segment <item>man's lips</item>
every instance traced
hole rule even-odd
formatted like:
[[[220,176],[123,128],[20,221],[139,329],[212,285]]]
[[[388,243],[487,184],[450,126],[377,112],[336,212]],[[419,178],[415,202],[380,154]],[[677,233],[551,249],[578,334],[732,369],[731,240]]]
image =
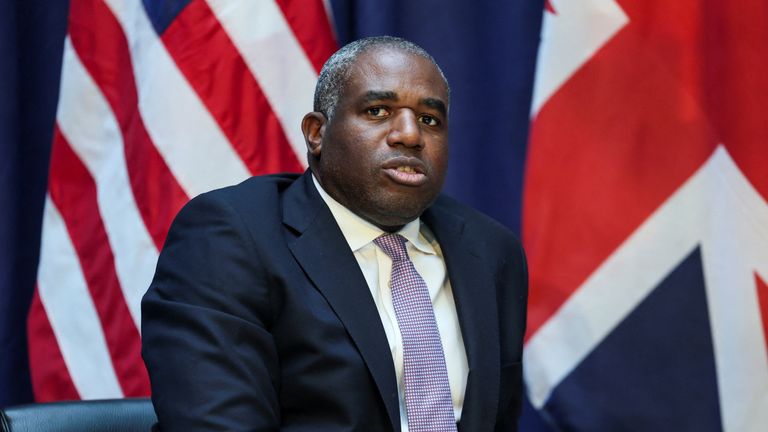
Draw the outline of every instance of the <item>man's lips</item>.
[[[381,166],[387,176],[396,183],[408,186],[419,186],[425,184],[428,179],[425,173],[426,169],[422,161],[416,158],[404,157],[397,157],[387,161],[387,162]]]

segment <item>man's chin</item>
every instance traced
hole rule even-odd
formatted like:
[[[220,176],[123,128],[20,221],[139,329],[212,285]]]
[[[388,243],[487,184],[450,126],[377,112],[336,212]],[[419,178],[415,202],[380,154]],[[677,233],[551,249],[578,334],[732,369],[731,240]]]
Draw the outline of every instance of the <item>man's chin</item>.
[[[398,230],[408,223],[420,217],[427,206],[421,205],[414,205],[410,206],[388,206],[380,209],[374,214],[361,216],[370,222],[386,231],[391,232]]]

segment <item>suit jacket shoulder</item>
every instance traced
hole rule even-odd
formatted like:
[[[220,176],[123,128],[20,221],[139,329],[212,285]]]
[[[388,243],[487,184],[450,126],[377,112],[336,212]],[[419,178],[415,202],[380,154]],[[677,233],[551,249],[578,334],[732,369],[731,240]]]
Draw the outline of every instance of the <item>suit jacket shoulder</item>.
[[[494,252],[499,248],[511,248],[514,250],[522,250],[522,245],[516,235],[509,229],[494,219],[481,212],[446,195],[440,195],[433,205],[427,211],[423,217],[428,221],[432,221],[447,217],[451,219],[463,220],[466,225],[466,229],[470,230],[473,237],[478,239]]]

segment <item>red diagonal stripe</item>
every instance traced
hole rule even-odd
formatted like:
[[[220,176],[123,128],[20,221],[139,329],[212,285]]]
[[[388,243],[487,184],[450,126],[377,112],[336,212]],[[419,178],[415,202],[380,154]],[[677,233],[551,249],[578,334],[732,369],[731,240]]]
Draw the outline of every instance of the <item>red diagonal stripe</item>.
[[[50,324],[36,288],[32,301],[27,321],[28,348],[32,385],[36,402],[42,402],[81,399],[72,381]]]
[[[102,326],[114,368],[125,396],[145,396],[149,394],[148,375],[141,359],[140,335],[127,307],[115,269],[114,259],[98,208],[96,184],[85,166],[73,151],[57,127],[54,134],[49,181],[49,194],[60,212],[79,259],[86,282]]]
[[[756,288],[763,329],[765,342],[766,344],[766,349],[768,349],[768,284],[764,281],[755,273]]]
[[[310,60],[318,74],[324,63],[336,50],[337,46],[326,10],[322,0],[276,0],[294,34]]]
[[[205,1],[192,1],[171,24],[161,37],[169,52],[184,75],[215,119],[239,156],[254,175],[286,171],[300,172],[304,170],[292,149],[279,122],[262,91],[236,48]]]
[[[545,0],[544,7],[545,5],[545,10],[548,11],[553,14],[557,14],[557,13],[552,4],[550,0]]]
[[[123,136],[126,160],[132,191],[143,219],[158,249],[162,246],[172,219],[188,198],[170,171],[148,135],[138,107],[138,99],[128,43],[119,23],[104,2],[96,0],[72,0],[70,5],[69,34],[78,56],[103,93],[116,117]]]

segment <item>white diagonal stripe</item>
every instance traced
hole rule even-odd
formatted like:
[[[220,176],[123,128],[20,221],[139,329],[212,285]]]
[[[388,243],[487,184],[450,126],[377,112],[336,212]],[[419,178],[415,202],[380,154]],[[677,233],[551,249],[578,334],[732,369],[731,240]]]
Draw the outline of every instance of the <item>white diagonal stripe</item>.
[[[119,127],[107,102],[82,64],[67,37],[65,44],[62,71],[62,80],[57,117],[60,130],[74,151],[85,165],[96,183],[98,207],[115,261],[115,268],[125,300],[136,327],[140,329],[140,301],[151,280],[158,255],[157,250],[143,221],[132,193],[124,154],[123,141]]]
[[[536,115],[543,104],[588,60],[628,22],[628,18],[615,0],[583,0],[579,1],[565,0],[561,1],[551,0],[557,13],[544,12],[542,27],[542,38],[539,46],[536,75],[534,86],[532,106],[532,116]]]
[[[300,127],[302,119],[306,113],[312,111],[314,89],[317,79],[317,75],[313,67],[289,26],[275,1],[247,1],[233,2],[225,0],[208,0],[209,5],[231,38],[258,82],[284,130],[291,146],[302,165],[307,166],[305,142]]]
[[[691,220],[676,217],[694,200],[691,195],[678,192],[659,209],[609,256],[534,335],[526,344],[524,352],[525,375],[531,402],[536,408],[541,408],[555,387],[675,268],[697,247],[697,233],[689,229]],[[659,246],[661,239],[666,239],[664,247]]]
[[[123,394],[113,367],[99,318],[89,292],[75,251],[61,216],[50,198],[46,196],[38,274],[38,290],[40,299],[57,340],[58,345],[76,390],[82,399],[121,398]]]
[[[706,166],[708,174],[699,176],[699,192],[705,205],[698,211],[699,219],[697,226],[701,232],[702,258],[717,373],[720,408],[724,432],[764,432],[768,423],[768,359],[766,352],[762,321],[768,318],[761,315],[755,281],[755,272],[765,279],[768,274],[768,204],[745,177],[723,147],[719,147]]]

